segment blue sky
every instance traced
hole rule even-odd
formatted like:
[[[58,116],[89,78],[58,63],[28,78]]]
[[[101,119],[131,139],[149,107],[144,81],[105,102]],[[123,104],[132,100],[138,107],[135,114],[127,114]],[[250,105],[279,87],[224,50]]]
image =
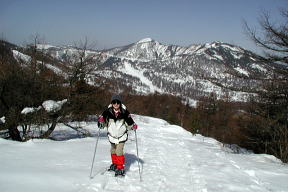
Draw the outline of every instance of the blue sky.
[[[244,32],[242,20],[245,20],[253,27],[259,28],[258,21],[261,10],[267,10],[275,21],[281,20],[278,9],[288,7],[288,0],[172,0],[72,0],[0,0],[0,32],[1,38],[20,45],[31,42],[31,36],[38,34],[47,43],[55,45],[62,45],[73,44],[87,37],[88,41],[95,44],[95,48],[99,49],[110,48],[129,44],[148,37],[156,40],[164,44],[171,44],[185,46],[198,43],[205,43],[215,41],[220,41],[237,45],[250,50],[258,52],[259,51],[247,37]]]

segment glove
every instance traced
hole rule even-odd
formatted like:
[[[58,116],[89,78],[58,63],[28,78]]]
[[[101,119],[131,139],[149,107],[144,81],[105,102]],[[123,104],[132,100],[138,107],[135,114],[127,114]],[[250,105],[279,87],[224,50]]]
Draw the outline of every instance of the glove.
[[[138,126],[135,122],[132,127],[133,131],[134,130],[138,129]]]
[[[99,116],[98,121],[98,126],[101,130],[102,129],[105,127],[105,120],[103,116]]]

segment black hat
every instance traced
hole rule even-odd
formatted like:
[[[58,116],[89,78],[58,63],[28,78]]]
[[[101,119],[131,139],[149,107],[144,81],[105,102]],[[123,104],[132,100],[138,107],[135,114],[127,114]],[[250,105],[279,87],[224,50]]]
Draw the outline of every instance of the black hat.
[[[111,102],[115,100],[117,100],[121,102],[122,104],[122,100],[120,95],[113,95],[111,99]]]

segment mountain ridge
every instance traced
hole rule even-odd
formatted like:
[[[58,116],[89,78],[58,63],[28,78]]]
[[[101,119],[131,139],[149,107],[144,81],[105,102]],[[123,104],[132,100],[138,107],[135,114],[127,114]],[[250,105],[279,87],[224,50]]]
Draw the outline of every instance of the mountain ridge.
[[[201,90],[209,94],[199,94],[199,96],[206,96],[213,92],[221,87],[228,87],[221,83],[221,78],[215,81],[215,78],[220,75],[224,78],[228,77],[232,78],[229,74],[236,78],[249,78],[250,72],[254,80],[256,76],[260,79],[271,77],[272,73],[268,73],[272,68],[261,61],[259,56],[238,46],[234,46],[226,43],[219,42],[215,42],[197,45],[192,45],[188,47],[184,47],[173,45],[163,45],[156,41],[144,41],[140,40],[141,43],[138,42],[130,45],[124,49],[117,48],[117,51],[111,49],[108,53],[110,60],[111,57],[120,59],[122,60],[113,63],[120,63],[119,66],[125,66],[123,62],[128,62],[136,69],[140,70],[140,66],[141,64],[144,76],[151,80],[153,84],[160,88],[161,88],[161,82],[170,81],[169,85],[181,87],[181,85],[175,85],[176,79],[182,80],[182,84],[189,81],[189,78],[184,78],[190,75],[190,84],[193,80],[198,80],[198,84],[194,86],[194,88],[198,86],[202,83],[199,79],[206,79],[204,84],[211,82],[212,85]],[[163,78],[153,79],[152,74],[159,69],[159,67],[168,71],[164,72],[164,76],[170,75],[178,76],[171,80]],[[165,89],[163,92],[176,94],[172,92],[177,92],[181,94],[181,90],[176,91],[177,87],[173,91]],[[195,98],[191,93],[187,93],[188,97]],[[247,67],[247,63],[250,63],[249,71],[245,70]],[[184,73],[179,79],[179,74],[183,73],[184,70],[188,73]],[[189,86],[184,85],[182,89],[186,90]],[[155,68],[155,63],[158,63],[158,69]],[[221,95],[222,91],[218,91],[217,95]],[[171,74],[170,70],[174,70],[175,73]],[[212,87],[213,91],[206,91]],[[210,72],[215,70],[215,75]],[[257,85],[252,88],[257,88],[259,84]],[[163,73],[158,75],[163,77]],[[239,90],[237,95],[241,94]],[[183,70],[179,73],[179,69]],[[198,74],[194,73],[198,70]],[[209,78],[210,82],[206,82]],[[221,73],[217,71],[221,70]],[[196,98],[200,98],[197,95]],[[152,67],[153,69],[148,69]],[[246,100],[242,98],[241,100]]]
[[[93,79],[99,79],[105,81],[105,79],[112,79],[121,82],[118,92],[124,91],[128,87],[135,94],[149,94],[157,92],[175,95],[182,97],[186,102],[196,100],[204,96],[208,96],[212,93],[216,95],[218,99],[228,98],[233,101],[247,101],[251,95],[253,95],[262,90],[261,85],[262,80],[269,79],[273,77],[277,70],[277,66],[264,62],[260,56],[250,51],[237,46],[222,42],[216,41],[210,43],[200,44],[193,44],[186,47],[175,45],[165,45],[151,38],[144,38],[134,43],[106,50],[86,50],[86,55],[89,56],[93,55],[97,56],[101,55],[101,59],[94,62],[99,62],[90,78],[89,82],[93,84]],[[37,44],[37,48],[43,50],[59,62],[64,62],[64,57],[77,52],[77,48],[67,46],[63,47]]]

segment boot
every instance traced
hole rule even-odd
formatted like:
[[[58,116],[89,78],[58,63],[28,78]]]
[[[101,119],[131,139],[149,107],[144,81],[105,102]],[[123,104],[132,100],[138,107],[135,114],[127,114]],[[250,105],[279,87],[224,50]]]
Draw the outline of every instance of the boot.
[[[115,173],[115,177],[120,176],[125,176],[125,170],[123,169],[116,169]]]
[[[108,170],[108,171],[112,171],[110,172],[115,171],[116,171],[117,167],[117,165],[113,164],[111,164]]]
[[[112,164],[111,164],[109,169],[107,170],[110,171],[115,171],[117,168],[117,158],[116,154],[111,154]]]

